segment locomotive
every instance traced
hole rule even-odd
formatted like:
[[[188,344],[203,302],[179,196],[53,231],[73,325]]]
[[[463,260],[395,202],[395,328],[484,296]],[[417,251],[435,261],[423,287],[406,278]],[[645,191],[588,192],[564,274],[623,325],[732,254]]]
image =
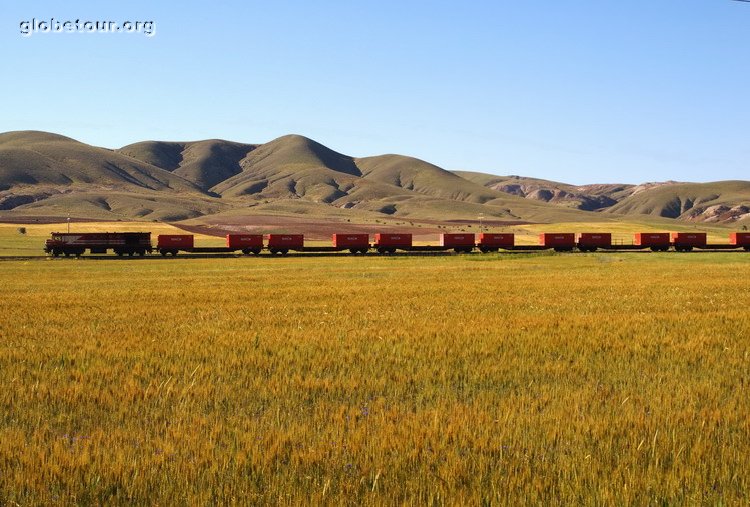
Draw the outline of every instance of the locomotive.
[[[52,233],[51,238],[46,240],[44,250],[53,256],[81,256],[87,249],[93,254],[104,254],[111,251],[119,256],[143,256],[154,251],[164,256],[176,256],[179,252],[190,253],[238,253],[259,255],[264,249],[273,254],[285,255],[291,251],[304,252],[335,252],[348,251],[353,254],[364,254],[372,249],[381,254],[393,253],[398,250],[408,252],[443,252],[452,250],[457,253],[468,253],[476,249],[484,253],[502,250],[529,251],[551,249],[561,252],[577,250],[584,252],[593,252],[597,250],[638,250],[667,251],[672,248],[679,252],[688,252],[694,249],[713,250],[750,250],[750,232],[734,232],[729,235],[729,243],[708,244],[706,232],[649,232],[635,233],[632,244],[613,244],[611,233],[540,233],[538,245],[516,245],[514,233],[445,233],[440,235],[439,245],[414,245],[412,235],[405,233],[375,233],[375,241],[371,244],[369,234],[353,233],[333,233],[331,246],[305,246],[303,234],[226,234],[226,247],[207,247],[195,246],[193,234],[158,235],[156,248],[151,245],[151,232],[123,232],[119,233]]]
[[[51,238],[46,240],[44,250],[55,257],[62,255],[69,256],[73,255],[80,256],[88,249],[93,254],[103,254],[110,250],[119,256],[127,255],[132,256],[137,255],[142,256],[153,251],[150,232],[90,233],[55,233],[51,233]]]

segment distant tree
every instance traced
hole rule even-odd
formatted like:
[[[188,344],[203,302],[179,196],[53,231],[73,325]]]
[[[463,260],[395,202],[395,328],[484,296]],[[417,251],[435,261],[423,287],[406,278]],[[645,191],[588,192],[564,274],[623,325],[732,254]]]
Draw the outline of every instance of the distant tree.
[[[747,231],[748,229],[746,225],[743,225],[742,228],[743,231]]]
[[[19,234],[24,235],[28,232],[27,231],[25,227],[19,227],[17,230]]]

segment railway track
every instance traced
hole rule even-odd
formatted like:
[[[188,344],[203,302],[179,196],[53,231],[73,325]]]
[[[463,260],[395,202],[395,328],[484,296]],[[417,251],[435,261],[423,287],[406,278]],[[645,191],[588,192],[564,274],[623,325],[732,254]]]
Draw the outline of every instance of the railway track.
[[[457,253],[450,251],[400,251],[395,253],[381,254],[374,252],[354,255],[348,252],[291,252],[282,256],[265,253],[260,255],[246,255],[239,253],[183,253],[179,255],[179,259],[217,259],[244,258],[261,260],[265,259],[288,258],[378,258],[411,257],[481,257],[489,255],[481,252]],[[103,255],[88,255],[64,257],[54,257],[50,255],[4,256],[0,255],[0,262],[7,261],[84,261],[88,260],[97,261],[118,261],[123,262],[146,261],[156,261],[171,262],[174,257],[164,257],[155,253],[145,256],[123,257],[109,254]],[[556,255],[576,255],[589,254],[589,252],[574,251],[566,252],[556,252],[550,249],[542,249],[532,246],[528,248],[522,248],[495,253],[496,256],[543,254]],[[595,254],[653,254],[650,250],[628,248],[626,249],[598,249]],[[707,248],[688,252],[668,252],[684,254],[723,253],[748,254],[743,250],[720,248]]]

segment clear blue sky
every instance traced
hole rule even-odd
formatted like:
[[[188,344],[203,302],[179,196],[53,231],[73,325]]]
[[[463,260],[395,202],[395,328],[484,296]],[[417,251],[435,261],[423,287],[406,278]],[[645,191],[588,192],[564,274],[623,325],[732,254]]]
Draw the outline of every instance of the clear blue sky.
[[[422,158],[445,168],[523,175],[576,183],[750,179],[750,3],[727,0],[504,0],[467,2],[421,1],[234,1],[188,2],[38,2],[20,2],[1,8],[0,53],[2,59],[0,131],[34,129],[61,133],[91,144],[113,148],[141,140],[194,140],[214,137],[258,144],[292,132],[305,135],[354,157],[396,152]],[[21,38],[19,21],[52,18],[59,20],[155,21],[156,34],[38,34]]]

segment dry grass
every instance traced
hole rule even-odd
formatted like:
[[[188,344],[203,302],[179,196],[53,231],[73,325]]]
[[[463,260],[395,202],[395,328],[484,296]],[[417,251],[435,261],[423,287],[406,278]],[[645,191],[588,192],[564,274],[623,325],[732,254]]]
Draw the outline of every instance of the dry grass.
[[[688,255],[634,254],[546,255],[421,258],[256,259],[105,261],[67,260],[0,263],[0,504],[476,504],[543,505],[748,504],[750,482],[750,321],[745,305],[748,288],[738,273],[747,272],[750,256],[729,253]]]

